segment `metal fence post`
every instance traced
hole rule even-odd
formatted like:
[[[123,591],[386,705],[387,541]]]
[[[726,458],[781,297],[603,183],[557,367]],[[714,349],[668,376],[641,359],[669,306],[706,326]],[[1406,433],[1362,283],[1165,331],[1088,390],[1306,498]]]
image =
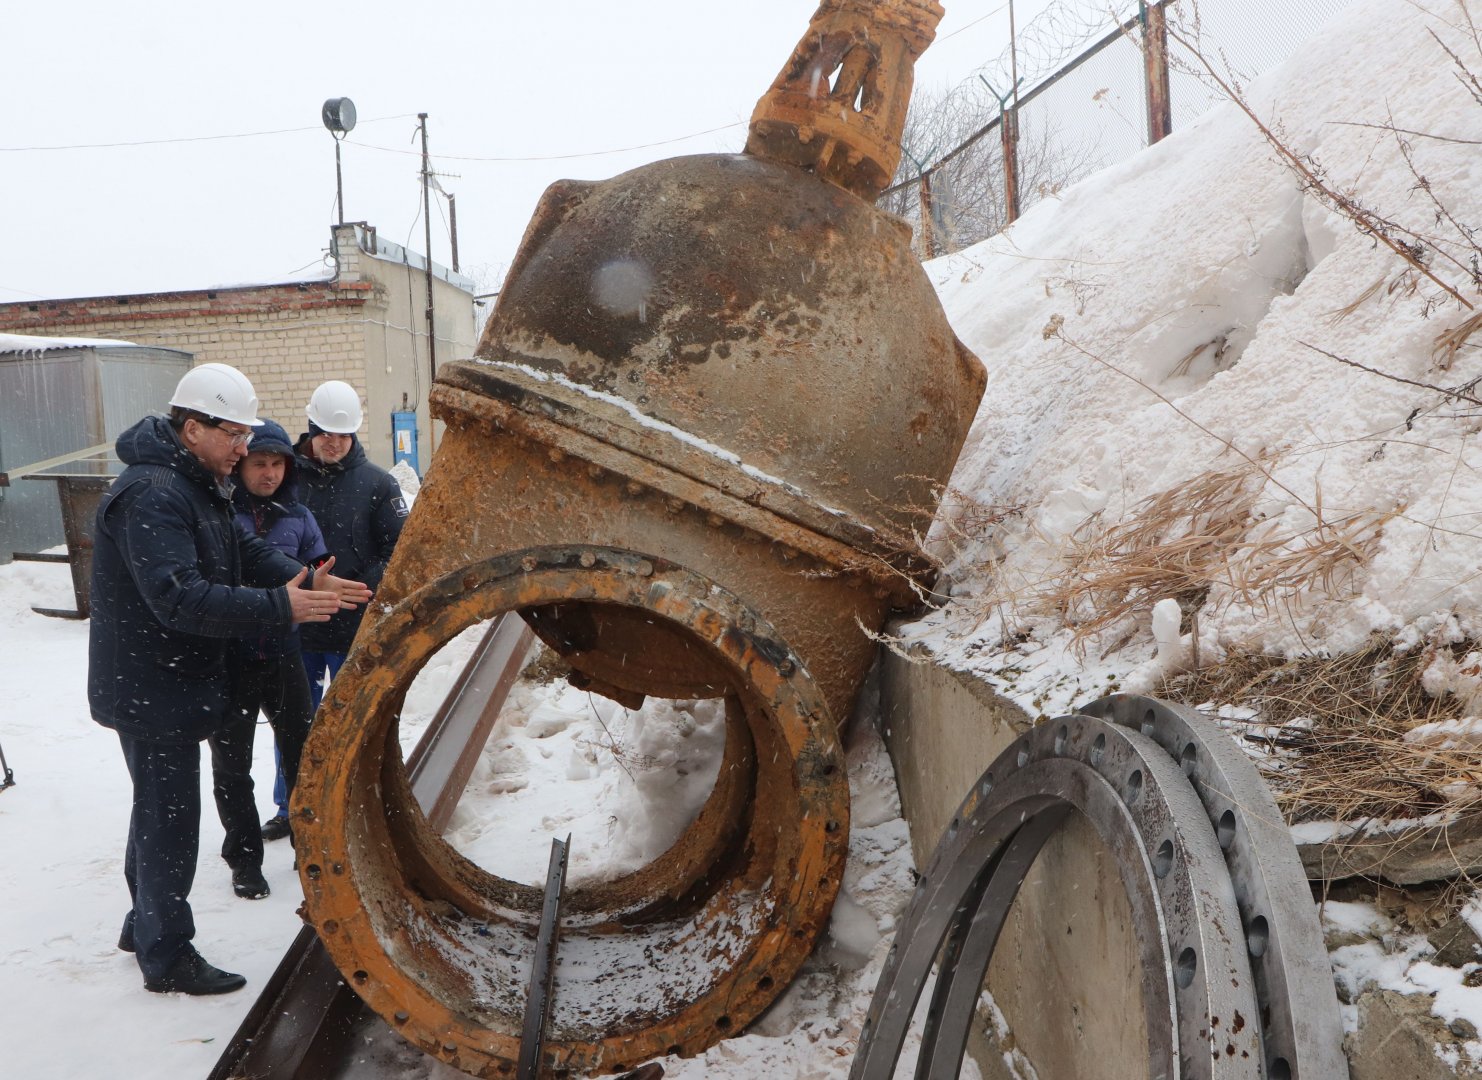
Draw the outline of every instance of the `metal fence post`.
[[[923,262],[935,258],[936,254],[933,230],[933,215],[931,173],[927,171],[921,174],[919,180],[919,195],[921,230],[920,234]]]
[[[1153,3],[1140,2],[1143,30],[1143,43],[1146,95],[1148,144],[1156,143],[1172,132],[1171,105],[1168,60],[1168,39],[1166,17],[1166,0]]]
[[[1004,178],[1005,225],[1013,223],[1020,214],[1020,206],[1017,149],[1019,138],[1017,108],[1001,104],[1001,121],[1000,125]]]

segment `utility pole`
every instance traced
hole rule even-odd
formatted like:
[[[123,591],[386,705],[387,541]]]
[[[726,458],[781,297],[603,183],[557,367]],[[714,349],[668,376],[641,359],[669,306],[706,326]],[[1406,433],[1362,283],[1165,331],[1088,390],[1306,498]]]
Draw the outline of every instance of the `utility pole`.
[[[428,408],[430,453],[436,451],[436,438],[432,419],[430,398],[433,380],[436,375],[436,354],[434,312],[434,279],[432,265],[430,205],[430,188],[431,174],[428,148],[427,113],[418,113],[422,152],[422,185],[425,246],[424,250],[426,290],[426,317],[429,369],[430,374]]]
[[[1139,5],[1143,26],[1148,138],[1149,146],[1172,133],[1171,104],[1168,58],[1168,36],[1165,2],[1148,3],[1144,1]]]

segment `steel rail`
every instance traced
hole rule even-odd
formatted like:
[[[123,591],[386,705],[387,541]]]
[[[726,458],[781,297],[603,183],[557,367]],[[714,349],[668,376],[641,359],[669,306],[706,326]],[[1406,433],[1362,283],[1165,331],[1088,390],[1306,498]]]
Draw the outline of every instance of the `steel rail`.
[[[385,1025],[345,983],[311,927],[301,929],[208,1076],[208,1080],[311,1080],[339,1075],[351,1049],[350,1037]],[[493,621],[406,761],[407,773],[415,797],[435,829],[445,828],[493,725],[534,641],[533,636],[518,616],[511,614]]]

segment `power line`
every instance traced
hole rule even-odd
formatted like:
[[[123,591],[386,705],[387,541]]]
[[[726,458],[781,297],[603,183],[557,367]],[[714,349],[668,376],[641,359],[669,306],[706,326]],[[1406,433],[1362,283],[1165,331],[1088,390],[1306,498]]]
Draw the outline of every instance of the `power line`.
[[[667,145],[732,129],[743,125],[745,121],[737,121],[728,124],[676,137],[638,145],[602,150],[550,155],[526,156],[476,156],[440,154],[434,155],[441,160],[506,163],[549,161],[601,156],[624,153]],[[349,140],[355,146],[389,153],[402,154],[420,157],[420,151],[395,148]]]
[[[1008,7],[1007,1],[961,27],[947,34],[938,36],[935,40],[940,41],[948,40],[993,16],[1002,12]]]
[[[609,149],[546,155],[508,156],[483,156],[438,154],[439,158],[446,160],[497,163],[517,163],[565,160],[621,154],[670,145],[744,126],[743,120],[730,123],[662,140]],[[177,144],[270,136],[320,130],[313,125],[293,128],[213,135],[86,144],[45,145],[12,147],[0,147],[0,153],[42,152],[120,148]],[[1008,6],[1005,2],[950,33],[941,36],[936,40],[945,40],[960,34],[999,13]],[[359,147],[383,152],[420,156],[420,151],[395,148],[351,140],[346,140]],[[418,114],[398,114],[361,121],[365,124],[409,118]]]
[[[139,140],[102,143],[0,147],[0,153],[44,152],[122,148],[178,144],[271,136],[321,130],[317,125],[291,128],[201,136]],[[515,156],[479,156],[438,154],[439,159],[478,162],[513,163],[564,160],[612,155],[665,146],[740,127],[745,122],[737,121],[731,123],[667,139],[617,148],[549,155]],[[382,152],[420,156],[420,151],[382,146],[348,139],[352,145]],[[362,125],[412,117],[417,114],[399,114],[362,121]]]
[[[321,130],[317,125],[295,128],[189,137],[155,139],[107,143],[12,147],[0,147],[0,152],[37,152],[118,148],[250,138]],[[400,114],[361,121],[366,124],[405,118],[416,114]]]

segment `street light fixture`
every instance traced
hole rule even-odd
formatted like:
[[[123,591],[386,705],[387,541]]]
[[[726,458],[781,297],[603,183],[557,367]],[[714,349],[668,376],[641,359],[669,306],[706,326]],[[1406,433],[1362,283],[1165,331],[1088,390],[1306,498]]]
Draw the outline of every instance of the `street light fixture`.
[[[344,137],[355,127],[357,116],[353,101],[347,97],[329,99],[324,102],[321,115],[324,125],[331,133],[335,141],[338,224],[344,225],[344,210],[340,144]]]

